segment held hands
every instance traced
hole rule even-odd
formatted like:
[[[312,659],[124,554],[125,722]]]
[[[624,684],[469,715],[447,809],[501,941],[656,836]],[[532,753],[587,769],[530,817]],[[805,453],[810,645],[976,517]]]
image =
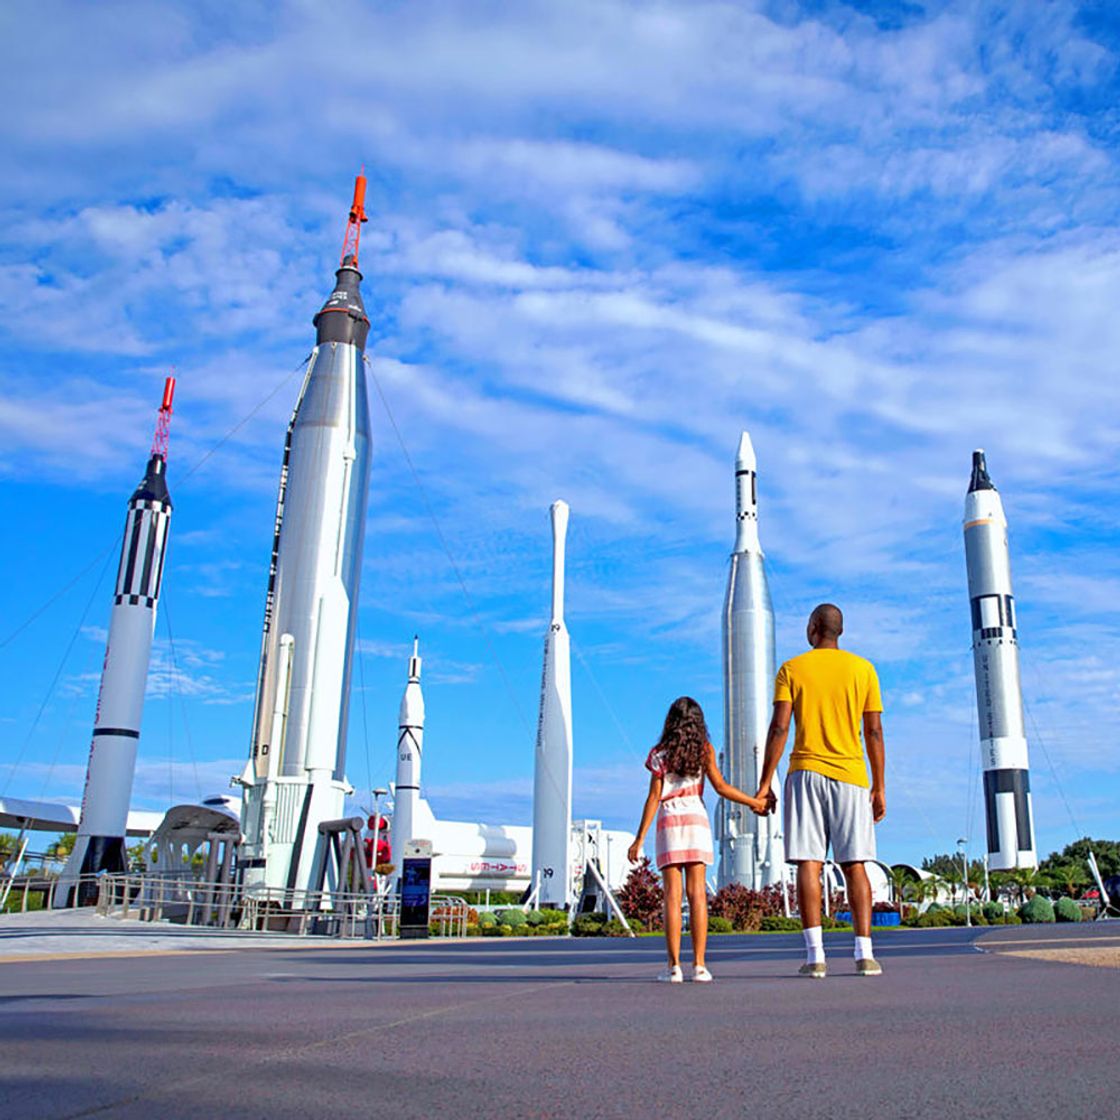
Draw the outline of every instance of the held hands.
[[[886,811],[886,806],[885,791],[878,788],[872,788],[870,796],[874,823],[878,823],[885,817]]]
[[[759,788],[750,807],[756,815],[764,816],[776,811],[777,799],[771,786],[767,786]]]

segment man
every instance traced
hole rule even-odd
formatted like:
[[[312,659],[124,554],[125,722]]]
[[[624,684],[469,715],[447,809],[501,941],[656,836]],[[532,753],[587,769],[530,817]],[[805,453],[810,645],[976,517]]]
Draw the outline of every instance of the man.
[[[821,875],[830,842],[834,860],[842,866],[854,925],[856,970],[860,976],[880,976],[881,968],[873,956],[870,933],[872,907],[870,886],[863,863],[876,856],[874,825],[885,817],[884,742],[881,721],[882,704],[877,674],[871,662],[838,648],[844,620],[838,606],[825,603],[814,608],[806,629],[810,650],[784,663],[776,676],[773,714],[768,734],[758,796],[767,797],[788,737],[791,714],[796,724],[795,742],[784,790],[786,858],[797,865],[798,898],[807,956],[801,975],[823,979],[827,973],[821,927]],[[870,782],[860,739],[861,725],[871,772]]]

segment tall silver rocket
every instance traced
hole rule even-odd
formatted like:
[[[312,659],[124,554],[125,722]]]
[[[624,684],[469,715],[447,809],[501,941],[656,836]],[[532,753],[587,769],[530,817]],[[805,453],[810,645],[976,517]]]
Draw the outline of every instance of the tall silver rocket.
[[[141,720],[172,508],[166,480],[169,423],[176,379],[167,378],[157,421],[157,428],[145,475],[129,500],[94,723],[76,842],[60,878],[64,884],[77,882],[80,875],[127,871],[126,828],[141,724]],[[96,889],[87,880],[79,890],[79,903],[95,901]],[[71,890],[56,891],[56,905],[66,906]]]
[[[964,537],[971,615],[972,639],[985,795],[989,865],[994,871],[1037,867],[1018,651],[1016,614],[1012,587],[1007,524],[1001,499],[988,474],[983,450],[973,452],[971,480],[965,502]]]
[[[363,356],[370,323],[361,298],[357,248],[364,214],[365,178],[358,176],[334,290],[314,319],[316,342],[287,432],[280,478],[272,556],[266,601],[250,759],[240,780],[244,788],[242,867],[246,885],[303,890],[312,884],[326,847],[318,823],[343,817],[345,796],[353,790],[344,775],[351,673],[370,466],[370,425]]]
[[[555,501],[550,508],[553,539],[552,605],[549,628],[545,639],[539,719],[535,755],[531,884],[538,889],[538,906],[566,909],[571,900],[571,820],[573,740],[570,672],[570,641],[564,618],[565,552],[569,507],[564,501]]]
[[[735,479],[737,529],[724,604],[722,629],[725,745],[724,760],[727,780],[750,794],[757,790],[770,717],[775,666],[774,617],[758,529],[757,462],[749,434],[743,431],[736,458]],[[784,851],[777,775],[774,784],[780,808],[765,817],[757,817],[748,807],[721,800],[717,818],[720,885],[735,882],[756,889],[781,883],[784,869]]]
[[[409,663],[407,683],[400,703],[397,748],[397,764],[391,839],[391,847],[396,865],[400,868],[406,842],[415,838],[417,803],[419,799],[425,716],[425,704],[420,682],[422,662],[418,652],[418,638],[416,638]]]

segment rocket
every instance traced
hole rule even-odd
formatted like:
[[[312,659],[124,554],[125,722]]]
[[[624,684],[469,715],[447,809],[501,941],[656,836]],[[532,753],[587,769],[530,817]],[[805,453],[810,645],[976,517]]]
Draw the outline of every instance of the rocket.
[[[102,872],[125,872],[128,866],[125,837],[146,685],[172,507],[166,481],[169,425],[176,379],[167,378],[158,415],[156,433],[144,477],[129,499],[94,723],[76,842],[60,878],[64,884],[79,883],[78,904],[94,902],[97,894],[90,881],[80,882],[79,877]],[[65,889],[55,892],[56,905],[65,906],[72,891]]]
[[[415,838],[423,748],[425,705],[420,682],[422,662],[418,652],[418,638],[414,638],[413,652],[409,660],[408,679],[400,704],[397,746],[397,764],[391,839],[391,849],[399,867],[405,848],[405,843]]]
[[[725,773],[731,784],[752,793],[757,789],[770,718],[775,667],[774,617],[758,530],[757,462],[749,434],[743,431],[736,458],[735,481],[737,527],[723,611],[722,639],[724,696]],[[780,809],[760,818],[745,806],[721,801],[717,819],[719,858],[718,880],[721,886],[733,882],[755,889],[781,883],[785,866]],[[775,792],[780,806],[780,792],[775,774]]]
[[[249,760],[242,775],[244,838],[240,860],[246,885],[305,890],[313,883],[327,843],[318,831],[319,822],[341,818],[350,786],[344,774],[351,672],[370,468],[370,425],[363,359],[370,323],[361,298],[358,247],[364,212],[365,177],[357,178],[334,289],[313,320],[317,338],[286,435],[280,476]]]
[[[984,785],[989,865],[993,871],[1037,867],[1019,664],[1015,605],[1012,589],[1007,523],[1000,497],[988,474],[983,449],[973,452],[971,480],[965,503],[964,536]]]
[[[539,718],[535,754],[531,883],[538,891],[538,906],[565,909],[571,901],[571,870],[572,722],[570,672],[570,642],[564,619],[565,548],[569,508],[564,501],[555,501],[550,508],[553,539],[552,606],[550,625],[545,638]]]

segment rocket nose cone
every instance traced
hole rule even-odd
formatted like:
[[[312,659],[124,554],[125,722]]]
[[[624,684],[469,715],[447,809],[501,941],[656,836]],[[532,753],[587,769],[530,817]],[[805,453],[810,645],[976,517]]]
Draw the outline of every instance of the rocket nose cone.
[[[370,324],[361,295],[360,284],[363,278],[352,257],[348,256],[337,271],[335,288],[313,320],[317,330],[317,344],[328,342],[344,342],[354,344],[360,351],[364,348]]]
[[[983,449],[978,449],[973,452],[972,459],[972,473],[968,492],[971,493],[980,490],[992,490],[996,489],[989,476],[986,465],[985,453]]]
[[[746,469],[755,470],[757,461],[755,453],[749,432],[743,430],[738,448],[736,460],[736,464],[739,469]]]

